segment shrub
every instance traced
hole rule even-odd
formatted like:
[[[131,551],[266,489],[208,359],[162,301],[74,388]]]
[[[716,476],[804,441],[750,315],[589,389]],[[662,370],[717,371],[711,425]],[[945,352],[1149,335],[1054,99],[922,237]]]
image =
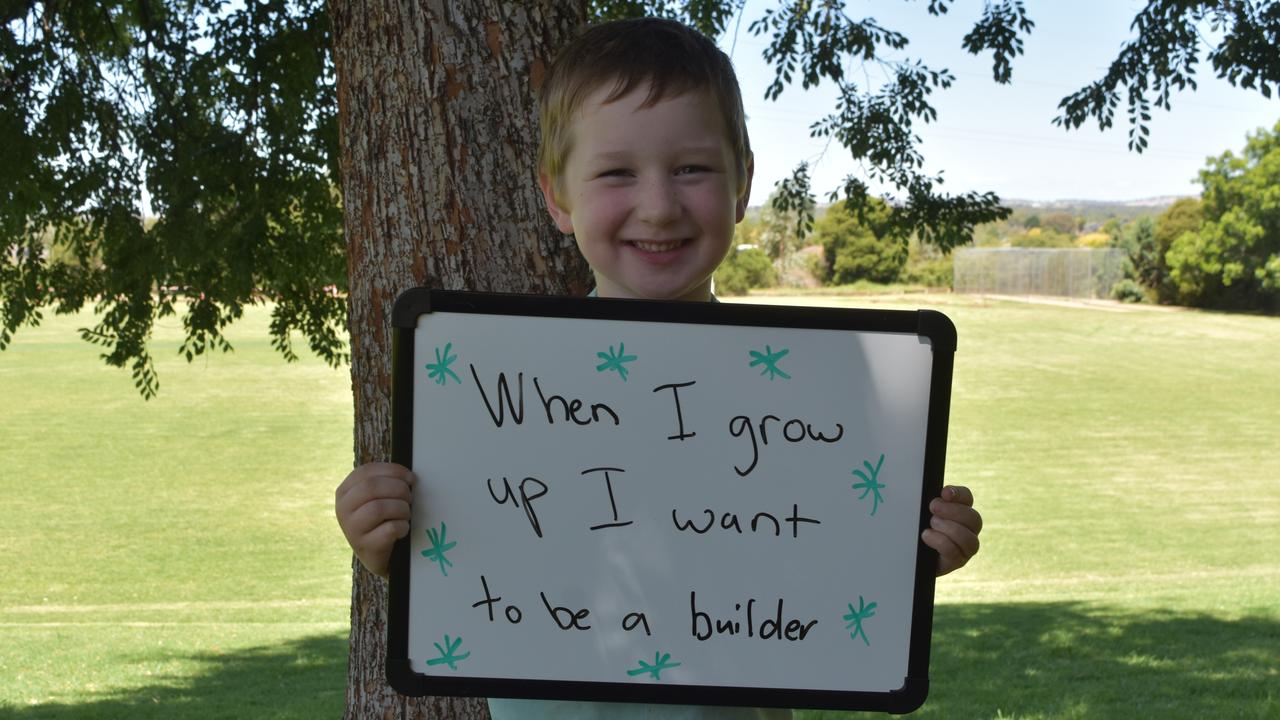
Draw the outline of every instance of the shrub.
[[[802,256],[805,269],[811,277],[815,278],[821,284],[822,280],[828,277],[829,271],[825,255],[820,246],[810,246],[814,249],[819,250],[819,252],[804,252]]]
[[[1119,281],[1112,287],[1111,292],[1112,298],[1123,302],[1133,303],[1142,302],[1146,299],[1146,295],[1141,285],[1128,277]]]
[[[1076,246],[1088,248],[1103,248],[1110,247],[1112,243],[1112,238],[1107,232],[1093,232],[1083,234],[1077,237],[1075,241]]]
[[[749,248],[730,252],[714,274],[715,289],[718,294],[729,295],[743,295],[753,288],[771,287],[777,284],[777,273],[767,254],[758,248]]]
[[[902,274],[902,280],[909,284],[922,285],[932,288],[941,288],[952,289],[954,280],[954,270],[953,259],[949,256],[944,257],[908,263]]]
[[[933,288],[945,288],[949,290],[953,287],[954,272],[953,259],[949,253],[944,253],[934,246],[924,244],[914,239],[910,244],[907,264],[901,275],[903,281],[910,284],[922,285]]]
[[[865,218],[857,218],[842,202],[832,206],[815,225],[814,235],[816,241],[824,246],[830,282],[837,284],[848,284],[863,280],[880,283],[896,282],[906,262],[908,255],[907,243],[901,238],[876,231],[887,227],[886,220],[890,212],[888,206],[881,201],[873,203]]]

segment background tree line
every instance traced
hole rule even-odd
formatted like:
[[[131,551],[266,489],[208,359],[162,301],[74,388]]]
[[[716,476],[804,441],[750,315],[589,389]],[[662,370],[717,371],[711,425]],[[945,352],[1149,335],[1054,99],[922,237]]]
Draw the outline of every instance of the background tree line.
[[[1198,176],[1204,192],[1197,198],[1180,198],[1163,208],[1105,203],[1067,207],[1014,206],[1009,217],[975,227],[973,242],[979,247],[1048,248],[1119,248],[1130,259],[1125,279],[1112,290],[1115,298],[1208,308],[1273,312],[1280,310],[1280,125],[1248,135],[1242,152],[1227,151],[1210,160]],[[796,232],[795,219],[767,204],[745,219],[739,233],[740,250],[731,256],[716,275],[719,292],[734,294],[778,285],[892,283],[950,288],[950,253],[928,246],[889,223],[884,202],[873,200],[861,217],[843,202],[817,208],[809,252],[800,246],[807,240]]]

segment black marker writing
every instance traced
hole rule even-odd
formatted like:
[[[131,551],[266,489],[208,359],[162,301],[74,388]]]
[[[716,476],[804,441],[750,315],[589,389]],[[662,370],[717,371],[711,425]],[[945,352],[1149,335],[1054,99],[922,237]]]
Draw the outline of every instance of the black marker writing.
[[[745,629],[747,637],[765,640],[772,639],[795,641],[803,640],[819,621],[815,619],[805,622],[795,618],[783,623],[784,599],[778,598],[774,614],[756,625],[755,607],[756,599],[748,599],[744,616],[741,603],[735,603],[733,612],[726,617],[715,618],[709,613],[698,608],[695,591],[690,591],[691,635],[699,641],[709,640],[715,635],[739,635]]]
[[[507,478],[503,476],[502,481],[504,489],[504,496],[500,498],[494,490],[492,477],[488,479],[488,490],[494,501],[501,505],[511,502],[518,508],[523,508],[530,524],[538,538],[543,537],[539,519],[533,506],[533,501],[546,495],[549,489],[547,485],[536,478],[526,477],[519,483],[519,498],[517,498],[510,483]],[[536,484],[537,487],[531,495],[529,489],[530,483]]]
[[[540,592],[539,594],[546,609],[561,630],[575,629],[580,630],[589,630],[592,626],[580,624],[590,615],[590,610],[586,608],[574,611],[566,607],[553,607],[544,592]]]
[[[623,629],[628,632],[632,631],[638,626],[642,625],[644,629],[646,636],[651,636],[650,627],[645,613],[641,612],[631,612],[626,615],[622,622]]]
[[[619,417],[615,411],[607,405],[602,403],[593,403],[590,407],[590,416],[581,418],[577,414],[583,407],[583,402],[576,398],[567,401],[563,396],[555,395],[546,396],[543,392],[537,377],[535,375],[533,382],[537,393],[542,403],[549,424],[554,424],[555,420],[552,411],[552,405],[558,401],[564,416],[564,420],[573,422],[578,425],[586,425],[600,421],[602,411],[612,419],[614,426],[619,425]]]
[[[481,575],[482,586],[485,598],[473,604],[473,609],[485,604],[488,614],[488,618],[490,622],[494,621],[493,605],[502,600],[501,596],[493,596],[488,588],[486,576]],[[516,605],[507,605],[504,611],[507,620],[512,624],[518,624],[522,619],[522,612]]]
[[[609,472],[625,472],[625,469],[610,467],[599,467],[584,470],[580,473],[584,476],[595,472],[603,472],[608,493],[612,513],[613,521],[608,523],[600,524],[589,528],[593,531],[605,528],[622,527],[632,524],[635,521],[619,521],[619,517],[611,480]]]
[[[696,436],[696,432],[685,432],[679,395],[679,388],[693,386],[697,381],[690,381],[682,383],[675,383],[657,386],[653,390],[654,393],[667,389],[671,389],[673,394],[678,425],[678,432],[676,435],[668,436],[668,440],[684,440],[688,438]]]
[[[672,514],[673,524],[678,532],[691,531],[698,535],[706,534],[716,525],[717,515],[710,507],[701,511],[705,516],[705,521],[700,527],[693,518],[686,521],[681,520],[677,509],[673,507]],[[781,535],[781,524],[776,516],[766,512],[758,512],[751,518],[750,527],[752,533],[760,532],[761,519],[765,520],[772,525],[772,531],[776,538]],[[793,512],[783,521],[791,525],[793,539],[797,538],[800,524],[822,524],[818,519],[798,515],[798,504],[793,504]],[[733,512],[725,512],[719,515],[719,527],[724,530],[733,531],[740,535],[744,533],[738,514]],[[765,533],[769,531],[766,525]]]
[[[498,376],[497,398],[499,402],[496,413],[482,385],[474,364],[469,364],[470,370],[485,406],[490,416],[497,427],[502,427],[505,417],[505,413],[508,409],[516,425],[522,424],[524,415],[523,390],[523,373],[517,373],[518,402],[513,403],[509,386],[505,374],[500,372]]]
[[[770,420],[781,424],[781,418],[771,414],[765,414],[758,423],[759,433],[759,445],[757,441],[756,426],[748,415],[737,415],[729,421],[729,431],[734,438],[747,434],[751,443],[751,463],[744,469],[733,466],[738,475],[745,477],[755,468],[759,460],[760,445],[767,446],[769,442],[768,431],[768,424]],[[812,425],[797,418],[787,421],[782,427],[782,436],[787,442],[797,443],[807,439],[815,442],[834,443],[842,439],[844,431],[842,425],[836,422],[835,433],[830,437],[824,432],[815,431]]]

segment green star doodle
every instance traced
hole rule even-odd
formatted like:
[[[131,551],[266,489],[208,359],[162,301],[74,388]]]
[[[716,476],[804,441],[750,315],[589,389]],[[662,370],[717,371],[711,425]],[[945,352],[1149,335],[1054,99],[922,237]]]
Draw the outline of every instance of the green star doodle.
[[[429,372],[428,377],[433,380],[439,385],[446,385],[449,377],[461,384],[460,377],[449,367],[457,358],[457,354],[450,356],[451,343],[447,343],[441,351],[440,347],[435,349],[436,363],[426,363],[425,367]]]
[[[612,370],[617,372],[624,382],[627,380],[628,370],[623,364],[637,360],[637,356],[624,354],[624,344],[620,342],[617,351],[615,352],[612,345],[609,346],[609,353],[597,352],[597,356],[605,361],[596,367],[597,372],[603,372]]]
[[[653,679],[660,680],[660,673],[664,670],[680,666],[683,663],[669,663],[671,657],[670,653],[655,652],[654,663],[651,665],[642,660],[638,661],[639,667],[627,671],[628,676],[638,676],[646,673],[650,674]]]
[[[766,345],[765,351],[762,353],[758,351],[749,351],[750,357],[756,358],[750,363],[749,367],[764,364],[761,375],[768,375],[770,382],[776,377],[781,377],[789,380],[791,376],[777,367],[777,363],[785,356],[789,353],[789,349],[784,348],[774,353],[770,345]]]
[[[853,489],[863,489],[863,493],[859,496],[859,500],[866,499],[868,495],[873,493],[873,507],[870,515],[874,516],[879,504],[883,499],[879,489],[886,487],[881,483],[877,482],[877,477],[885,459],[882,453],[874,469],[868,461],[864,461],[863,465],[871,475],[856,469],[851,472],[863,482],[852,484]]]
[[[870,643],[862,624],[864,620],[873,616],[877,603],[873,602],[869,604],[865,604],[863,596],[859,596],[859,607],[856,611],[850,602],[848,606],[850,613],[843,616],[844,620],[848,621],[844,629],[855,628],[851,634],[851,639],[856,639],[860,634],[865,644],[869,647]]]
[[[446,566],[452,567],[453,563],[446,558],[445,553],[457,545],[457,541],[446,543],[446,525],[442,522],[438,532],[433,528],[427,528],[426,533],[432,547],[421,552],[422,556],[438,563],[443,575],[447,576]]]
[[[427,660],[426,664],[430,666],[446,664],[453,670],[457,670],[457,663],[468,658],[470,654],[469,652],[457,656],[456,652],[462,643],[462,639],[459,637],[451,641],[447,633],[444,637],[444,647],[439,643],[433,643],[438,652],[440,652],[440,657]]]

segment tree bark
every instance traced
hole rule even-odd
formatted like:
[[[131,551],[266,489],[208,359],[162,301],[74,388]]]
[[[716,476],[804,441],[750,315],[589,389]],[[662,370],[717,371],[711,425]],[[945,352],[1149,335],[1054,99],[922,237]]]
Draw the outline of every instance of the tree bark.
[[[553,54],[586,19],[586,1],[470,0],[330,0],[339,108],[345,234],[348,254],[350,331],[357,463],[388,459],[390,444],[390,316],[394,299],[413,286],[515,292],[585,294],[591,275],[572,244],[549,222],[536,185],[536,91]],[[386,585],[354,561],[346,718],[488,718],[483,700],[440,698],[411,699],[395,694],[385,681]]]

